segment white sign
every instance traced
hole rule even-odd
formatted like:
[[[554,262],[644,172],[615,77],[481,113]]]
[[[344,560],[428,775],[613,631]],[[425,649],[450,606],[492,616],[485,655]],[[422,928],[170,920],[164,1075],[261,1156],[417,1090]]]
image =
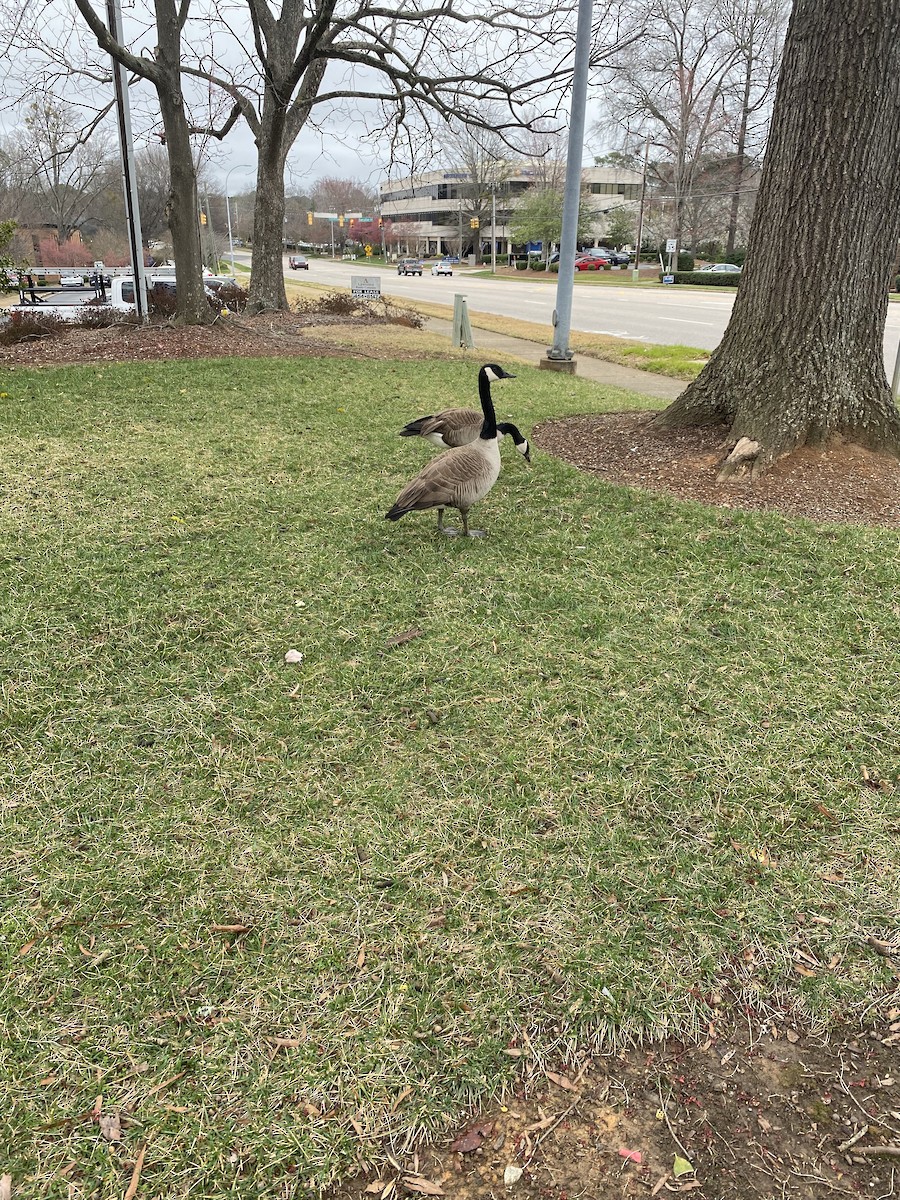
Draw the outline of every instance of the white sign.
[[[662,280],[663,284],[674,284],[674,275],[668,274],[662,276]]]
[[[677,239],[669,238],[666,242],[666,254],[675,254],[677,247]]]
[[[380,276],[367,276],[355,275],[351,277],[351,292],[352,296],[360,298],[380,298],[381,294],[380,281]]]

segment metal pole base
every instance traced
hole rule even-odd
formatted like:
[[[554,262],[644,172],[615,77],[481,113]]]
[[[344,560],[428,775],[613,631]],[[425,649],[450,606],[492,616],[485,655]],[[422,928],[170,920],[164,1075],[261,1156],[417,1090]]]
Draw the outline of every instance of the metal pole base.
[[[553,358],[545,356],[539,360],[539,369],[553,371],[565,374],[572,375],[576,374],[576,360],[572,358],[565,359],[561,358]]]

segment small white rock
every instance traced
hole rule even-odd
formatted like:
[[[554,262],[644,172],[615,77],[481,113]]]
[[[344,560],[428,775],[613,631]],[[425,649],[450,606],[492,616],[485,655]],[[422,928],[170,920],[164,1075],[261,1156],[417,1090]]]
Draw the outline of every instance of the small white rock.
[[[303,662],[303,654],[295,649],[291,649],[286,652],[283,660],[287,663],[297,664]]]
[[[519,1181],[523,1174],[523,1168],[517,1165],[510,1164],[505,1168],[504,1175],[504,1184],[509,1188]]]

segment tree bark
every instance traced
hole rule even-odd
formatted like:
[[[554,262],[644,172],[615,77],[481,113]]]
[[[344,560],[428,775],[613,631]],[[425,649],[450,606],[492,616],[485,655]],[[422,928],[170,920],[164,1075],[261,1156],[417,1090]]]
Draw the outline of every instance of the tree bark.
[[[284,172],[286,156],[293,140],[285,137],[284,112],[270,112],[266,109],[274,106],[274,101],[266,95],[258,143],[258,167],[253,222],[253,260],[248,311],[255,313],[288,307],[284,278],[283,249],[285,210]]]
[[[730,439],[757,442],[755,472],[803,444],[824,442],[833,435],[900,455],[900,420],[885,374],[882,345],[892,262],[900,227],[900,0],[848,0],[840,7],[817,0],[796,0],[788,29],[771,128],[744,270],[726,334],[701,375],[654,423],[659,429],[720,424],[730,426]]]

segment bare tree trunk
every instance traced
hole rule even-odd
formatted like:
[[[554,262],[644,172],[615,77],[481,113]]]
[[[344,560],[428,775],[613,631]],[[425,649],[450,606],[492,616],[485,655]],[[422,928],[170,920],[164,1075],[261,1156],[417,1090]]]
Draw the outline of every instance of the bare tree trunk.
[[[268,136],[260,136],[257,180],[253,224],[253,256],[248,311],[255,313],[288,307],[284,279],[283,250],[285,207],[284,175],[286,151],[283,135],[275,135],[270,128]]]
[[[900,454],[900,420],[885,374],[882,343],[892,260],[900,229],[900,4],[897,0],[847,0],[840,8],[815,0],[796,0],[788,29],[768,149],[751,230],[748,256],[729,325],[720,345],[698,378],[655,422],[657,428],[726,424],[733,440],[750,439],[755,472],[805,443],[821,443],[836,433],[864,445]]]

